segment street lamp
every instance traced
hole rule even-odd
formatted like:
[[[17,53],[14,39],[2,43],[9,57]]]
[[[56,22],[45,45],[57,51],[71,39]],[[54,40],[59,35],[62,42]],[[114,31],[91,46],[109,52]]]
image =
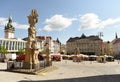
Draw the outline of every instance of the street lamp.
[[[98,35],[101,40],[101,55],[102,53],[102,42],[103,32],[98,32]]]

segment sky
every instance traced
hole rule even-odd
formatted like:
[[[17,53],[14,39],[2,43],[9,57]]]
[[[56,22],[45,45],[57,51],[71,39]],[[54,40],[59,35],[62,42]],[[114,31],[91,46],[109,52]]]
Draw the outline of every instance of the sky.
[[[120,0],[0,0],[0,38],[4,38],[4,26],[7,24],[9,16],[12,16],[13,24],[13,25],[15,28],[15,38],[24,38],[28,36],[28,30],[27,30],[29,27],[28,20],[27,16],[30,14],[32,9],[36,9],[38,13],[39,17],[37,18],[39,19],[37,25],[36,23],[37,36],[50,36],[55,40],[58,38],[61,42],[65,44],[67,40],[71,37],[80,37],[83,33],[87,36],[93,35],[97,35],[101,32],[103,33],[103,37],[100,37],[105,41],[113,41],[111,40],[115,39],[115,36],[116,32],[119,38],[120,36]]]

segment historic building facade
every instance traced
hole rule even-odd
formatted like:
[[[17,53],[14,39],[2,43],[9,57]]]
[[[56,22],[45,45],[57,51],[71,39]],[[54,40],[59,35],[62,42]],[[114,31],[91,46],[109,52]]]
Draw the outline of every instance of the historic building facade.
[[[14,53],[18,52],[19,49],[25,49],[26,48],[27,38],[21,39],[14,38],[14,35],[15,29],[12,24],[12,17],[10,16],[8,20],[8,23],[5,25],[4,34],[5,35],[4,38],[0,38],[0,45],[5,47],[6,48],[8,53]],[[60,52],[61,46],[61,42],[57,39],[58,40],[53,40],[51,36],[36,36],[37,42],[37,46],[40,52],[41,51],[45,49],[45,44],[48,43],[49,44],[49,48],[51,53],[56,53]]]
[[[4,38],[6,39],[0,38],[0,45],[5,47],[7,50],[7,52],[11,53],[15,53],[18,52],[19,49],[24,49],[26,46],[26,41],[19,39],[8,39]]]
[[[112,44],[113,46],[112,42],[108,41],[107,42],[103,42],[103,53],[106,55],[113,55],[113,48]]]
[[[90,55],[99,55],[101,53],[102,49],[102,40],[97,36],[88,36],[88,37],[83,34],[82,35],[81,37],[77,37],[71,38],[67,41],[66,46],[66,50],[68,54],[74,54],[75,53],[75,49],[76,49],[80,52],[79,53]]]
[[[120,38],[118,38],[112,41],[113,52],[113,55],[120,55]]]
[[[59,53],[61,48],[61,42],[57,39],[58,40],[53,40],[52,37],[48,36],[37,36],[36,39],[37,37],[37,42],[39,50],[39,51],[43,51],[45,48],[45,44],[49,44],[49,47],[50,53]]]
[[[48,44],[49,44],[49,48],[51,51],[51,47],[52,43],[51,45],[52,42],[52,38],[49,36],[38,36],[36,37],[37,39],[37,44],[39,51],[41,51],[45,50],[45,45]]]
[[[49,46],[50,53],[59,53],[61,49],[61,42],[57,39],[58,40],[53,40],[51,36],[36,36],[37,42],[37,46],[40,52],[44,50],[45,50],[45,45],[48,44]],[[28,39],[26,38],[22,39],[26,41]]]
[[[116,32],[115,37],[115,39],[114,40],[110,42],[111,46],[111,55],[116,56],[120,56],[120,37],[119,39]]]
[[[3,37],[8,38],[14,38],[14,33],[15,29],[12,24],[12,17],[10,16],[8,20],[7,26],[6,24],[4,31],[5,32],[5,36]]]
[[[10,16],[8,20],[8,22],[6,26],[5,24],[4,34],[5,32],[4,36],[5,34],[4,38],[0,38],[0,46],[4,46],[7,50],[8,53],[14,53],[18,52],[19,49],[24,49],[26,46],[26,41],[22,40],[23,39],[18,39],[14,38],[14,33],[15,29],[12,24],[12,17]]]
[[[57,40],[53,40],[53,53],[60,53],[61,51],[61,43],[57,37]]]

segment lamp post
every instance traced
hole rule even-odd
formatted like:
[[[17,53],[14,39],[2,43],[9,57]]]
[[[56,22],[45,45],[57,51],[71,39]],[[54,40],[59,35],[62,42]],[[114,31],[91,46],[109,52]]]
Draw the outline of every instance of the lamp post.
[[[98,35],[101,40],[101,55],[103,51],[102,50],[102,42],[103,32],[99,32]]]

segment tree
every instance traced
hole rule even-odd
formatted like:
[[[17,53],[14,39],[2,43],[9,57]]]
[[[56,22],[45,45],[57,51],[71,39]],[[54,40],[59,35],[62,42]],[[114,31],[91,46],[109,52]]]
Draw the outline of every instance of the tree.
[[[104,53],[102,52],[101,51],[100,56],[104,56]]]
[[[0,46],[0,53],[4,54],[5,55],[7,53],[7,49],[3,46]]]
[[[19,49],[17,53],[18,54],[24,54],[25,53],[24,49]]]
[[[64,54],[63,50],[61,53],[60,51],[60,54]]]
[[[47,50],[43,50],[39,53],[44,54],[48,53],[45,51]]]

